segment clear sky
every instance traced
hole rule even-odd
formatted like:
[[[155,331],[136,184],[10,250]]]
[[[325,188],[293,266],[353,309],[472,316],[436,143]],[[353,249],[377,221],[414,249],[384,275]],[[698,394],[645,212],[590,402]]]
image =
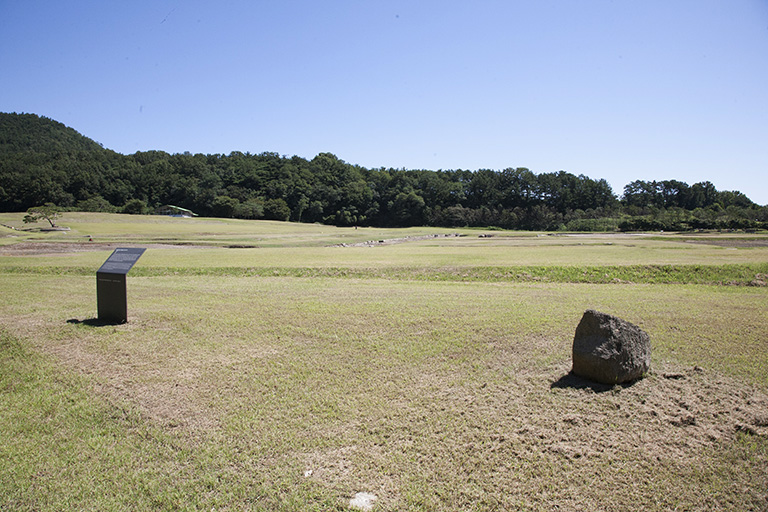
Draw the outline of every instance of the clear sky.
[[[271,152],[310,159],[320,152],[331,152],[347,162],[371,168],[500,170],[509,167],[527,167],[537,173],[563,171],[607,180],[619,196],[629,181],[675,179],[687,182],[711,181],[719,190],[740,190],[758,204],[768,204],[768,0],[323,0],[70,0],[0,0],[0,112],[34,113],[54,119],[123,154],[153,149],[191,153]]]

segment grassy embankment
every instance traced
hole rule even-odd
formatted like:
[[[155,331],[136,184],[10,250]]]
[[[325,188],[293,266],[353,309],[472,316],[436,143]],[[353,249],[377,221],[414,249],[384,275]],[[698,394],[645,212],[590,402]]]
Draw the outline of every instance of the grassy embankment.
[[[765,247],[705,245],[640,237],[533,237],[509,232],[478,240],[476,231],[463,238],[441,238],[373,247],[325,247],[330,244],[441,233],[435,230],[384,231],[342,230],[325,227],[200,220],[179,225],[175,219],[72,216],[69,234],[27,234],[25,243],[46,244],[89,235],[118,243],[172,242],[175,231],[186,244],[255,245],[262,248],[150,248],[129,276],[129,324],[95,327],[95,271],[111,250],[0,256],[0,430],[8,433],[0,444],[0,508],[19,510],[344,510],[356,491],[377,494],[376,510],[613,509],[642,507],[646,509],[759,509],[766,505],[768,354],[768,294],[765,287],[714,284],[754,281],[768,261]],[[652,337],[655,369],[650,377],[628,388],[604,389],[569,380],[570,341],[581,314],[588,307],[610,312],[641,325]],[[659,268],[682,284],[660,284]]]

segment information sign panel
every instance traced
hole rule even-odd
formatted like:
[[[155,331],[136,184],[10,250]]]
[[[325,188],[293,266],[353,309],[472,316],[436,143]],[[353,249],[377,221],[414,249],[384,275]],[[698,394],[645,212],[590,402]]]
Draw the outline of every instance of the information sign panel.
[[[117,248],[104,263],[97,272],[97,289],[98,317],[99,321],[107,323],[127,323],[127,300],[126,275],[144,252],[145,248]]]
[[[145,248],[117,248],[103,264],[98,271],[100,273],[123,274],[127,274],[136,262],[146,250]]]

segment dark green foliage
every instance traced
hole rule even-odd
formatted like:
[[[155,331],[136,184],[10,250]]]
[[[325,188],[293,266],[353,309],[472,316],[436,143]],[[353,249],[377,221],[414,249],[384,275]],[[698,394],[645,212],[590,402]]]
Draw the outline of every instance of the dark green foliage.
[[[726,191],[718,192],[711,182],[701,182],[690,186],[686,183],[674,180],[656,181],[649,182],[637,180],[625,186],[624,191],[624,203],[630,206],[645,208],[649,207],[664,208],[676,207],[691,210],[698,208],[709,207],[718,204],[723,207],[734,206],[745,208],[755,206],[749,198],[740,192]]]
[[[265,202],[264,207],[264,214],[265,218],[271,220],[286,221],[290,218],[291,211],[286,202],[280,198],[275,199],[270,199]]]
[[[131,199],[124,205],[122,209],[122,213],[129,214],[138,215],[145,214],[149,213],[149,209],[146,203],[139,199]]]
[[[208,216],[317,222],[345,226],[398,226],[431,225],[449,227],[490,227],[536,230],[612,230],[765,229],[768,216],[767,208],[756,206],[741,192],[719,192],[709,181],[691,185],[673,180],[658,182],[635,181],[626,186],[620,202],[606,181],[563,172],[536,174],[525,168],[508,168],[500,171],[367,169],[343,161],[331,153],[320,153],[310,161],[295,155],[290,158],[273,153],[253,154],[233,152],[228,155],[170,154],[160,151],[138,152],[132,155],[117,154],[56,121],[30,114],[0,114],[0,211],[19,211],[50,202],[61,208],[88,211],[146,213],[168,203]]]
[[[46,220],[52,228],[57,226],[55,224],[55,219],[59,217],[61,214],[60,210],[52,203],[46,203],[45,205],[36,207],[29,208],[27,211],[27,215],[23,218],[24,223],[34,223],[40,220]]]
[[[10,114],[0,113],[0,154],[29,152],[34,153],[66,153],[99,151],[104,149],[98,143],[83,136],[73,129],[51,119],[31,114]]]
[[[118,209],[99,195],[95,195],[87,199],[79,201],[75,204],[75,210],[80,211],[95,212],[116,213]]]

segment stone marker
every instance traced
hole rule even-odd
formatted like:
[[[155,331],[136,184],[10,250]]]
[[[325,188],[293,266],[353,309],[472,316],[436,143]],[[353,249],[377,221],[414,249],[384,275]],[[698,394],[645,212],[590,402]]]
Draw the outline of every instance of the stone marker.
[[[366,512],[373,510],[374,502],[378,499],[375,495],[365,492],[359,492],[350,500],[349,504],[351,508],[355,508]]]
[[[640,378],[649,371],[651,354],[650,339],[647,333],[635,325],[616,317],[593,310],[587,310],[576,329],[573,344],[573,374],[604,384],[615,384],[633,381]]]

